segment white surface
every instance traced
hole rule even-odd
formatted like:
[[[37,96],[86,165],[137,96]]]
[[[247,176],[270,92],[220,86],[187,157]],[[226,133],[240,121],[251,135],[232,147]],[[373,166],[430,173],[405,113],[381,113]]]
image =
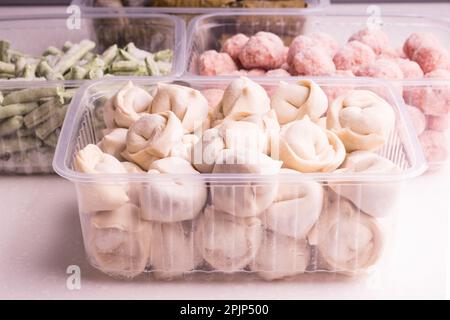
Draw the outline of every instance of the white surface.
[[[252,282],[241,280],[218,282],[152,282],[143,280],[127,282],[113,280],[90,267],[85,259],[77,208],[75,191],[71,183],[55,176],[40,176],[26,177],[0,176],[0,298],[6,299],[21,298],[41,299],[46,298],[84,298],[89,299],[108,298],[131,299],[276,299],[351,298],[444,298],[446,293],[446,281],[448,265],[448,246],[450,177],[447,171],[425,175],[406,185],[402,211],[398,213],[396,237],[389,263],[370,277],[353,280],[329,277],[320,279],[308,277],[291,282]],[[450,12],[450,5],[446,4],[424,5],[382,5],[382,12],[392,11],[403,12],[407,10],[425,13]],[[70,265],[78,265],[81,269],[81,290],[67,290],[66,285],[66,268]],[[353,8],[356,12],[363,13],[367,5],[350,6],[342,5],[331,9],[336,12]],[[2,9],[2,13],[23,13],[23,9]],[[33,11],[27,8],[27,12],[42,12],[42,8]],[[46,13],[54,10],[46,7]]]

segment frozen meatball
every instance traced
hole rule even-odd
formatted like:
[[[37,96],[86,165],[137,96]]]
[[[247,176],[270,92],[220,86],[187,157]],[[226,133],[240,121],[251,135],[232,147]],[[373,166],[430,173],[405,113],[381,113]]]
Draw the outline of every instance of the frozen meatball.
[[[354,73],[362,64],[369,64],[375,61],[376,56],[373,50],[368,46],[358,41],[349,42],[337,52],[333,59],[337,70],[352,70]]]
[[[413,106],[407,105],[406,104],[406,108],[408,112],[412,122],[417,134],[420,135],[425,130],[426,126],[426,118],[425,116],[419,108]]]
[[[395,61],[387,59],[378,59],[373,62],[362,66],[355,71],[355,75],[365,77],[372,77],[390,79],[395,80],[399,79],[403,79],[403,75],[402,71]]]
[[[395,61],[401,70],[405,79],[415,79],[422,78],[424,74],[422,70],[419,65],[415,62],[407,59],[397,58]]]
[[[420,135],[419,140],[422,146],[425,155],[428,161],[432,163],[442,162],[448,159],[449,148],[448,144],[449,142],[444,133],[438,131],[430,130],[426,130]]]
[[[365,28],[352,35],[348,41],[358,41],[365,44],[371,48],[377,55],[382,54],[386,50],[390,48],[389,39],[388,35],[383,31],[379,29],[373,29]]]
[[[312,38],[316,45],[321,47],[325,49],[331,56],[335,55],[339,49],[339,44],[332,36],[327,33],[323,32],[315,32],[311,34],[310,33],[309,37]]]
[[[329,54],[325,50],[320,47],[310,47],[296,54],[293,60],[293,67],[296,73],[300,75],[319,76],[329,76],[334,74],[336,70],[335,66],[332,59]]]
[[[289,48],[287,55],[287,60],[288,64],[292,64],[295,55],[304,50],[308,48],[316,46],[316,42],[311,38],[307,36],[301,35],[293,39]]]
[[[445,69],[435,69],[437,70],[433,70],[433,71],[426,74],[425,75],[426,78],[435,78],[446,79],[450,79],[450,71],[449,71]]]
[[[284,45],[282,40],[275,34],[268,32],[259,32],[252,36],[239,53],[239,60],[244,68],[248,69],[259,68],[267,70],[279,68],[283,63],[284,51]]]
[[[334,100],[338,97],[344,94],[345,94],[354,88],[352,85],[348,84],[344,85],[336,85],[322,86],[322,90],[324,91],[328,98],[329,105],[331,105]],[[333,76],[336,77],[340,77],[349,78],[354,77],[353,71],[349,70],[336,70]]]
[[[415,52],[419,47],[426,46],[430,46],[434,47],[436,46],[440,46],[439,41],[433,34],[424,32],[422,33],[414,33],[409,36],[405,42],[403,46],[403,51],[406,56],[411,60]]]
[[[424,73],[428,73],[434,70],[442,68],[443,69],[447,69],[450,63],[450,57],[448,51],[439,46],[425,45],[418,48],[413,54],[411,59],[419,64]]]
[[[444,131],[448,130],[450,118],[448,114],[447,115],[435,116],[427,116],[427,129],[431,130],[440,131]]]
[[[237,66],[229,54],[224,52],[220,53],[214,50],[209,50],[201,54],[198,60],[199,71],[200,75],[211,76],[219,75],[224,74],[231,73],[238,70]]]
[[[231,37],[225,41],[222,47],[221,51],[224,52],[228,53],[233,59],[237,60],[240,52],[247,42],[248,42],[249,38],[245,35],[241,33],[240,33]]]
[[[266,71],[264,69],[260,69],[256,68],[254,69],[248,70],[247,75],[248,76],[264,76],[266,75]]]
[[[290,74],[289,72],[285,70],[280,68],[281,69],[276,69],[268,71],[266,74],[266,76],[281,77],[286,76],[290,76]]]

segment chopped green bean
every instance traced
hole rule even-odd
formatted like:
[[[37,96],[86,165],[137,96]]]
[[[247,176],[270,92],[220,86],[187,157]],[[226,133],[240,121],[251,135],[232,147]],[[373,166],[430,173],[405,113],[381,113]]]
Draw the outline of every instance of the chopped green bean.
[[[23,126],[23,121],[24,121],[22,116],[14,116],[12,117],[7,119],[1,122],[0,123],[0,137],[9,135],[13,133]]]
[[[23,152],[32,149],[40,147],[42,145],[41,141],[32,136],[28,136],[26,137],[19,137],[0,139],[0,155],[4,155],[13,153],[18,152]]]
[[[25,115],[29,113],[38,107],[38,103],[36,102],[31,102],[27,103],[23,103],[13,104],[7,105],[0,107],[0,120],[19,115]]]
[[[56,96],[63,88],[56,86],[51,87],[46,87],[30,88],[14,91],[6,95],[4,98],[3,104],[6,105],[20,103],[31,102],[39,100],[40,98],[47,97]]]

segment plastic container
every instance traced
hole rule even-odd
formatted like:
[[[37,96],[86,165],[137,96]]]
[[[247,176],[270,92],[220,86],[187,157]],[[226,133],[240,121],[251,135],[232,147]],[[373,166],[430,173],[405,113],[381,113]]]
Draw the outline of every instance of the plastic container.
[[[0,17],[0,39],[9,40],[12,48],[31,55],[40,56],[50,45],[61,49],[66,41],[77,43],[84,39],[89,39],[97,43],[95,51],[102,52],[110,46],[116,43],[120,48],[132,41],[138,48],[152,52],[167,49],[174,50],[171,75],[181,75],[184,71],[185,37],[185,25],[184,21],[174,16],[148,13],[132,13],[122,14],[119,19],[115,14],[103,12],[103,13],[82,14],[78,30],[75,23],[70,30],[67,24],[73,22],[69,16],[64,14]]]
[[[347,42],[351,35],[366,27],[370,21],[370,17],[362,15],[347,15],[319,14],[304,12],[294,14],[287,12],[277,12],[275,20],[273,16],[275,13],[246,11],[235,13],[224,12],[206,15],[198,17],[189,24],[188,31],[187,54],[187,75],[198,75],[197,60],[200,54],[207,50],[220,50],[222,44],[225,39],[237,33],[252,35],[259,31],[267,31],[275,33],[283,39],[286,45],[290,44],[291,40],[298,35],[311,33],[316,31],[328,33],[336,39],[341,45]],[[382,23],[381,28],[389,35],[391,43],[395,49],[402,48],[404,41],[414,32],[429,32],[436,35],[444,47],[450,50],[450,25],[449,21],[428,17],[400,15],[382,15],[380,18]],[[403,89],[406,103],[418,106],[417,98],[414,102],[414,97],[426,95],[433,96],[437,99],[428,99],[432,104],[450,105],[450,79],[437,79],[421,78],[402,80],[395,86]],[[425,137],[421,138],[428,157],[430,167],[438,169],[448,164],[450,157],[450,148],[448,112],[437,116],[441,125],[439,130],[444,133],[432,134],[433,138]],[[441,152],[435,149],[445,150]]]
[[[318,84],[327,89],[339,88],[372,89],[383,95],[396,111],[396,125],[384,147],[377,152],[397,164],[401,170],[391,174],[357,173],[353,174],[311,173],[296,175],[284,173],[272,175],[250,174],[164,174],[152,175],[143,173],[121,174],[90,174],[77,172],[73,168],[75,154],[89,144],[97,144],[102,137],[101,124],[95,116],[96,108],[113,95],[126,83],[121,80],[104,80],[83,86],[72,101],[58,144],[53,166],[58,174],[74,183],[76,187],[85,248],[88,259],[93,266],[112,276],[130,278],[148,272],[156,278],[169,279],[196,274],[214,274],[220,278],[245,273],[269,280],[319,272],[356,275],[375,268],[376,262],[392,245],[382,231],[390,228],[403,182],[422,173],[426,167],[422,152],[400,99],[386,83],[371,79],[317,79]],[[280,186],[303,197],[305,184],[316,186],[311,201],[305,201],[311,208],[302,210],[302,205],[281,206],[277,214],[296,214],[286,225],[265,219],[258,210],[257,216],[245,217],[248,206],[264,203],[272,208],[272,192],[279,192]],[[158,81],[167,83],[174,82],[201,90],[211,88],[225,88],[231,80],[224,78],[198,78],[131,79],[135,85],[150,89]],[[376,218],[363,213],[359,208],[370,201],[386,204],[385,217]],[[122,198],[120,210],[106,212],[96,206],[104,201],[107,195]],[[339,196],[332,189],[340,193],[341,188],[353,188],[353,203]],[[259,83],[268,91],[279,82],[272,79],[259,79]],[[216,209],[224,205],[236,208],[234,215],[211,209],[211,203]],[[313,227],[315,219],[309,219],[310,209],[320,215],[320,227]],[[104,194],[96,200],[90,197],[95,194]],[[378,196],[369,195],[378,189]],[[353,258],[351,252],[359,252]]]

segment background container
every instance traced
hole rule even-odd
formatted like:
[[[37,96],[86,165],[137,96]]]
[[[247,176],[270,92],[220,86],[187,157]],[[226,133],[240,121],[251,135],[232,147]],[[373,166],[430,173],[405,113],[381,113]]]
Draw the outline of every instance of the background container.
[[[261,12],[242,12],[234,13],[223,12],[198,17],[189,24],[188,31],[187,54],[187,75],[198,75],[197,60],[200,54],[207,50],[220,50],[222,43],[229,37],[237,33],[252,35],[259,31],[268,31],[278,34],[288,46],[293,38],[301,34],[308,34],[314,32],[325,32],[334,37],[341,45],[347,42],[351,35],[366,27],[370,17],[362,15],[351,15],[313,14],[303,12],[296,14],[285,12],[278,12],[275,19],[273,13]],[[429,17],[401,15],[384,15],[380,17],[382,30],[388,34],[395,49],[400,49],[408,36],[415,32],[428,32],[434,34],[441,42],[444,47],[450,50],[450,22]],[[450,112],[450,79],[422,79],[405,79],[396,84],[396,87],[403,89],[405,102],[420,108],[417,97],[425,95],[436,99],[426,99],[423,103],[429,103],[447,105]],[[438,169],[447,164],[450,157],[450,142],[449,120],[448,112],[437,116],[441,125],[438,134],[431,133],[432,138],[427,132],[421,139],[431,168]],[[430,115],[426,115],[428,119]]]
[[[378,173],[336,174],[313,173],[297,175],[285,174],[271,175],[237,174],[164,174],[157,175],[135,174],[87,174],[74,171],[73,164],[76,153],[89,144],[96,144],[102,139],[101,124],[95,114],[105,99],[111,97],[126,83],[122,80],[111,79],[85,85],[78,92],[71,105],[62,130],[53,165],[57,173],[76,184],[84,242],[88,259],[93,266],[112,276],[129,278],[148,271],[158,278],[169,279],[191,274],[195,271],[214,274],[246,272],[254,273],[267,280],[276,278],[320,271],[335,273],[357,274],[372,268],[381,253],[392,245],[382,236],[384,227],[390,227],[390,218],[373,218],[359,209],[364,201],[384,202],[392,205],[387,211],[396,212],[396,195],[403,182],[420,174],[425,170],[425,161],[412,127],[398,98],[392,89],[383,82],[371,79],[318,79],[318,84],[327,89],[347,88],[372,89],[383,95],[392,106],[396,115],[396,125],[385,146],[377,152],[402,168],[398,173],[382,174]],[[209,206],[221,195],[231,204],[241,209],[246,201],[255,201],[254,195],[270,194],[278,184],[293,190],[311,182],[318,183],[324,192],[324,199],[320,216],[324,227],[319,233],[308,232],[307,241],[305,233],[297,239],[264,229],[258,217],[243,218],[206,209],[195,213],[191,219],[177,220],[180,209]],[[110,191],[116,196],[128,195],[127,204],[118,211],[100,212],[87,204],[91,195]],[[187,78],[177,82],[200,90],[211,88],[225,88],[230,80],[225,78]],[[352,203],[336,195],[329,186],[333,186],[334,190],[345,187],[354,188],[356,198]],[[149,88],[158,81],[169,83],[174,78],[144,79],[132,78],[136,85]],[[158,211],[163,212],[172,222],[161,223],[139,219]],[[392,198],[388,201],[382,196],[376,199],[369,198],[368,187],[386,191]],[[269,90],[279,82],[272,79],[259,79],[259,83]],[[294,223],[306,224],[306,218],[298,216]],[[118,212],[129,220],[115,221]],[[356,257],[347,257],[354,251],[362,253]],[[175,184],[181,188],[174,193]]]

